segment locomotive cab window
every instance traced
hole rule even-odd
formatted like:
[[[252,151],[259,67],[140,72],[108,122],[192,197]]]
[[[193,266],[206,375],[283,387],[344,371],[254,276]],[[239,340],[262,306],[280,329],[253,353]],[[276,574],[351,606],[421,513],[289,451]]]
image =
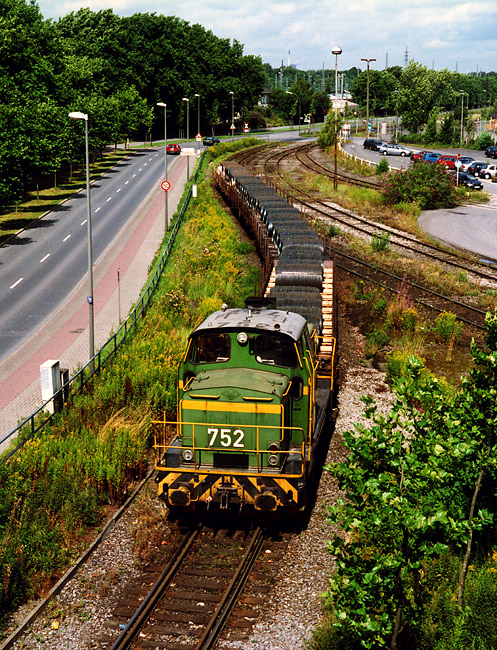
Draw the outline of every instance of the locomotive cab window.
[[[254,350],[256,361],[262,364],[279,366],[289,368],[294,368],[297,364],[297,355],[293,341],[287,338],[273,336],[261,335],[256,338],[254,344]]]
[[[219,363],[229,361],[231,352],[231,342],[228,334],[204,334],[195,338],[192,342],[189,355],[189,360],[195,364],[204,363]]]

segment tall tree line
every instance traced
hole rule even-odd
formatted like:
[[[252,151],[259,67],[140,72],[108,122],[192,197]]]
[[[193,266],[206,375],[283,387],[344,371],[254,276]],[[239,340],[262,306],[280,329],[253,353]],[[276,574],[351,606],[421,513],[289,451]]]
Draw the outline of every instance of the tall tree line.
[[[97,151],[108,145],[131,138],[142,138],[151,131],[160,138],[164,117],[156,107],[158,101],[167,103],[168,132],[175,136],[186,124],[186,105],[182,97],[190,99],[190,137],[197,128],[197,110],[199,101],[202,130],[212,130],[220,124],[224,129],[231,117],[232,90],[236,114],[243,114],[257,102],[263,89],[265,76],[262,61],[257,57],[243,54],[243,46],[237,42],[219,38],[199,25],[192,25],[176,17],[153,14],[138,14],[119,18],[111,9],[94,12],[88,9],[81,9],[55,21],[45,20],[34,0],[0,0],[0,207],[20,200],[39,180],[82,158],[84,153],[84,130],[67,117],[70,111],[80,111],[89,115],[90,150]]]

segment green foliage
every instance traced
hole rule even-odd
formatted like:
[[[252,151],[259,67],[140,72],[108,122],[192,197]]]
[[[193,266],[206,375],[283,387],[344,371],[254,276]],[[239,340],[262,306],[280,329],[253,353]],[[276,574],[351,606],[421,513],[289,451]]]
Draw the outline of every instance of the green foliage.
[[[335,557],[336,568],[327,594],[333,643],[329,647],[339,647],[341,637],[356,647],[378,650],[386,647],[399,649],[432,648],[439,650],[495,647],[497,630],[494,611],[497,607],[495,554],[483,573],[471,572],[466,585],[466,608],[461,608],[455,593],[459,584],[464,587],[465,575],[446,552],[463,548],[470,554],[473,531],[492,530],[493,514],[496,509],[493,489],[497,464],[495,433],[497,429],[497,407],[495,397],[497,373],[497,312],[486,317],[485,351],[471,345],[475,367],[456,395],[449,393],[444,384],[428,374],[419,358],[394,355],[398,364],[404,363],[403,372],[396,372],[395,399],[388,414],[380,413],[372,398],[365,397],[364,423],[356,424],[354,430],[344,433],[344,442],[350,453],[345,461],[327,467],[344,493],[344,499],[330,509],[330,521],[343,532],[330,542],[330,551]]]
[[[366,339],[365,354],[366,358],[370,358],[374,356],[379,350],[390,342],[390,337],[387,331],[381,328],[379,330],[374,323],[365,337]]]
[[[457,321],[456,315],[452,313],[444,311],[436,317],[434,330],[438,340],[445,343],[450,340],[453,341],[459,339],[462,333],[462,323]]]
[[[107,145],[132,139],[143,139],[153,131],[163,135],[163,113],[155,107],[158,100],[167,100],[169,134],[185,127],[185,95],[193,101],[195,92],[201,96],[201,129],[211,130],[231,117],[231,98],[229,91],[234,92],[236,113],[244,119],[260,98],[265,79],[262,63],[258,57],[243,54],[243,47],[236,41],[219,38],[199,25],[192,25],[178,18],[152,14],[136,14],[121,18],[108,9],[94,12],[84,7],[55,21],[44,21],[35,3],[28,0],[5,0],[1,7],[0,42],[0,82],[2,89],[0,100],[0,207],[19,200],[37,184],[51,182],[53,172],[68,172],[70,164],[84,159],[85,138],[83,124],[68,119],[68,112],[77,110],[88,114],[90,150],[95,156]]]
[[[423,141],[426,145],[437,141],[437,127],[438,109],[436,108],[431,111],[428,120],[423,138]]]
[[[390,249],[390,232],[385,231],[378,235],[373,233],[371,237],[371,244],[370,242],[371,247],[374,252],[388,252]]]
[[[446,69],[439,71],[429,69],[412,60],[402,71],[398,86],[398,113],[402,118],[403,126],[413,132],[418,132],[427,122],[435,106],[443,105],[452,98],[453,92],[451,81],[451,75]]]
[[[390,168],[386,158],[382,158],[380,162],[375,166],[375,174],[379,176],[389,171]]]
[[[480,150],[485,150],[488,146],[492,146],[494,144],[491,135],[487,131],[483,131],[478,137],[476,141],[477,148]]]
[[[342,114],[338,113],[336,123],[335,121],[335,111],[329,110],[325,123],[318,136],[317,142],[320,147],[325,150],[335,144],[335,135],[341,131],[343,120]]]
[[[444,117],[442,121],[441,127],[438,136],[438,138],[441,144],[450,145],[454,138],[454,117],[452,113],[447,113]]]
[[[341,232],[340,228],[336,225],[334,224],[330,224],[326,232],[327,236],[332,238],[333,237],[338,236],[342,233]]]
[[[396,204],[400,202],[418,203],[421,209],[434,209],[444,207],[453,207],[457,204],[455,183],[449,174],[439,165],[425,163],[421,161],[414,161],[407,170],[392,171],[384,175],[382,181],[383,198],[387,204]]]

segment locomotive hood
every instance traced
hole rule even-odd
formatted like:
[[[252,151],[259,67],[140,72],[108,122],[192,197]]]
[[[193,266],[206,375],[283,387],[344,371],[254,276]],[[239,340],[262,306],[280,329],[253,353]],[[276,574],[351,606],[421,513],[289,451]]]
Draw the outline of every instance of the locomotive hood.
[[[243,402],[259,401],[270,402],[274,396],[280,401],[288,389],[290,379],[284,374],[244,368],[227,368],[223,369],[211,369],[199,372],[189,383],[184,395],[184,399],[199,400],[205,399],[212,400]]]

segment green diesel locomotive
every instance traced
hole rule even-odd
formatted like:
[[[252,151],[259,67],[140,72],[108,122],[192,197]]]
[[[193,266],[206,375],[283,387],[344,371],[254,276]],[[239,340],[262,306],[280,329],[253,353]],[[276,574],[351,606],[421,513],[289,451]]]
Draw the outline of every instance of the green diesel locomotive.
[[[274,299],[255,298],[246,300],[245,308],[220,310],[210,315],[190,335],[184,357],[179,369],[177,422],[154,421],[158,494],[172,510],[190,511],[200,507],[225,509],[249,507],[266,512],[303,510],[308,499],[309,483],[316,460],[316,449],[330,410],[333,393],[335,338],[324,358],[318,354],[318,331],[299,314],[274,308]]]

